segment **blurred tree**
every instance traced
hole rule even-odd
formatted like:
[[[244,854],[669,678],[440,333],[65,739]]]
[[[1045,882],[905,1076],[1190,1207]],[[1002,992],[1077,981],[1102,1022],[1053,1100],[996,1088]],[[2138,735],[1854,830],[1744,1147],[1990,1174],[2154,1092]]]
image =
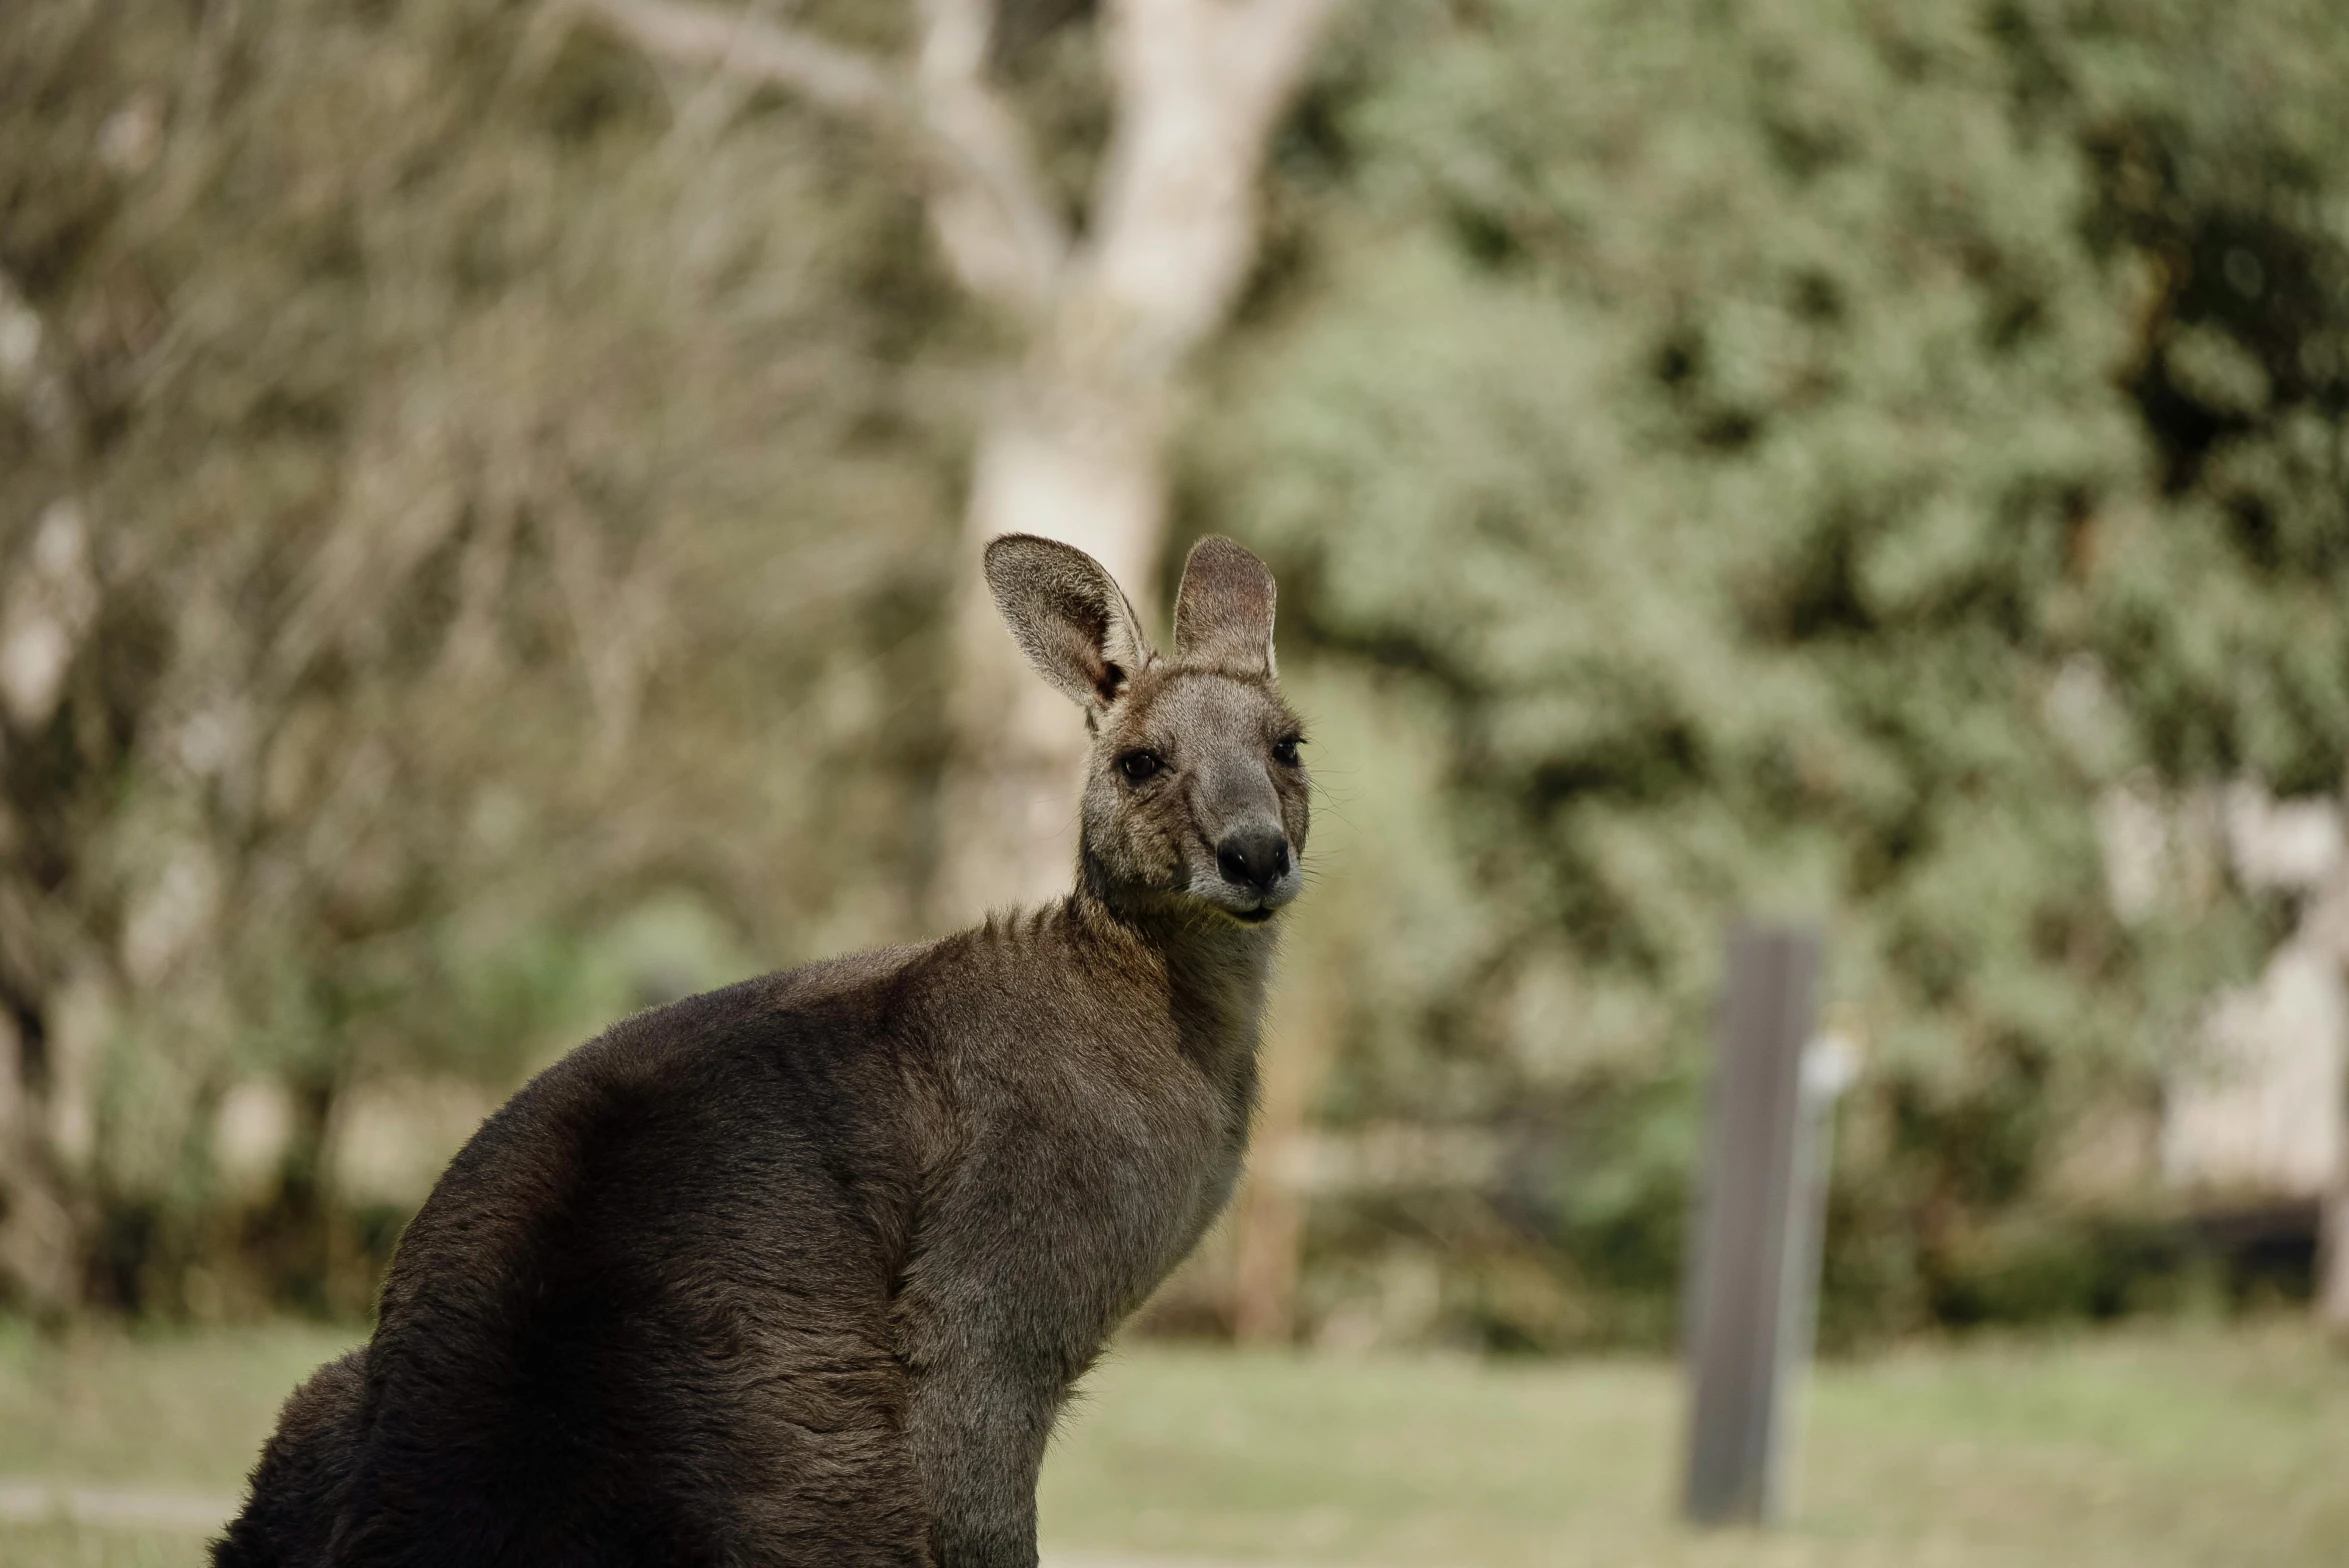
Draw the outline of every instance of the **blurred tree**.
[[[2094,542],[2108,590],[2098,596],[2094,640],[2155,765],[2172,782],[2244,775],[2257,791],[2331,799],[2338,824],[2349,760],[2349,372],[2349,100],[2339,88],[2349,64],[2349,21],[2337,6],[2282,0],[2243,9],[2190,0],[2126,5],[2039,4],[1997,12],[1996,22],[2019,64],[2020,100],[2031,117],[2066,114],[2096,173],[2089,241],[2132,264],[2138,284],[2135,342],[2124,385],[2156,450],[2162,507]],[[2349,1163],[2342,1164],[2328,1201],[2318,1305],[2337,1330],[2349,1333]],[[2293,938],[2332,955],[2337,999],[2349,945],[2337,890],[2304,896]],[[2333,1108],[2349,1130],[2349,1102]]]
[[[1036,683],[1003,633],[975,566],[979,546],[1003,531],[1042,533],[1086,548],[1144,605],[1155,609],[1157,565],[1166,543],[1162,458],[1179,373],[1193,350],[1219,325],[1254,256],[1257,176],[1262,149],[1336,0],[1110,0],[1100,8],[1098,50],[1111,124],[1082,210],[1069,214],[1030,150],[1014,98],[1000,83],[1006,43],[1031,55],[1080,7],[1023,7],[1018,28],[999,29],[993,0],[922,0],[903,68],[763,15],[667,0],[565,0],[657,54],[785,89],[911,145],[938,245],[963,287],[995,310],[1017,345],[977,444],[967,506],[953,704],[955,748],[943,785],[943,852],[932,903],[940,924],[1063,893],[1071,876],[1081,736],[1060,697]]]
[[[29,1298],[204,1310],[249,1289],[346,1309],[362,1304],[399,1212],[370,1223],[335,1186],[355,1089],[415,1074],[503,1089],[586,1026],[739,962],[715,937],[626,979],[599,931],[647,898],[685,899],[770,956],[885,940],[911,929],[922,780],[937,753],[940,561],[952,536],[945,450],[919,435],[959,377],[952,293],[904,258],[914,210],[820,124],[750,104],[758,134],[730,136],[700,98],[672,99],[630,50],[538,33],[494,0],[355,6],[322,0],[202,5],[111,0],[0,15],[0,774],[0,1205],[0,1269]],[[222,1143],[258,1138],[259,1184],[235,1191]]]
[[[2339,788],[2349,724],[2337,363],[2349,295],[2334,261],[2344,191],[2337,82],[2349,40],[2338,10],[2282,4],[2259,18],[2164,2],[1947,10],[1836,0],[1640,5],[1381,5],[1351,28],[1275,156],[1273,255],[1190,456],[1187,493],[1271,553],[1324,661],[1379,671],[1389,693],[1426,692],[1424,744],[1446,758],[1433,843],[1382,842],[1395,929],[1360,950],[1348,1050],[1322,1108],[1340,1129],[1428,1119],[1502,1129],[1509,1152],[1488,1191],[1397,1190],[1319,1206],[1307,1283],[1323,1321],[1417,1295],[1409,1259],[1443,1259],[1442,1299],[1386,1316],[1510,1343],[1667,1332],[1722,915],[1744,904],[1831,912],[1841,1024],[1869,1042],[1873,1073],[1848,1118],[1830,1261],[1832,1330],[2119,1305],[2123,1286],[2066,1208],[2062,1155],[2105,1118],[2122,1145],[2115,1199],[2146,1174],[2158,1067],[2217,978],[2244,971],[2275,932],[2267,899],[2187,876],[2157,916],[2125,926],[2108,897],[2093,801],[2142,767],[2187,784],[2248,768],[2291,790]]]

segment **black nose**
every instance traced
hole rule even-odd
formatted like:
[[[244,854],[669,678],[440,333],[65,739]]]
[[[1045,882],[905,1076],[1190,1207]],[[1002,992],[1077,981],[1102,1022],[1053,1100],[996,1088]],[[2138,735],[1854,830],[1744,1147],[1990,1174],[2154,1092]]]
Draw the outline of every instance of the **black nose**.
[[[1285,835],[1276,827],[1264,826],[1238,830],[1227,836],[1217,848],[1217,863],[1224,877],[1232,883],[1267,893],[1286,874],[1290,866],[1289,848]]]

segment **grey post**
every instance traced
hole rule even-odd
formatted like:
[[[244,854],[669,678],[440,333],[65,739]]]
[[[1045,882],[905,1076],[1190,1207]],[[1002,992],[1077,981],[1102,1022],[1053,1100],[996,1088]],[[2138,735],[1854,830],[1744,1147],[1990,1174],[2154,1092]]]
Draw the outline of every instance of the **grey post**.
[[[1810,1351],[1824,1213],[1827,1116],[1847,1068],[1824,1054],[1804,1068],[1815,1016],[1821,942],[1814,931],[1740,924],[1730,937],[1719,1056],[1712,1079],[1704,1177],[1692,1239],[1684,1326],[1693,1390],[1684,1509],[1690,1522],[1707,1525],[1767,1523],[1781,1513],[1786,1469],[1781,1438],[1799,1369]]]

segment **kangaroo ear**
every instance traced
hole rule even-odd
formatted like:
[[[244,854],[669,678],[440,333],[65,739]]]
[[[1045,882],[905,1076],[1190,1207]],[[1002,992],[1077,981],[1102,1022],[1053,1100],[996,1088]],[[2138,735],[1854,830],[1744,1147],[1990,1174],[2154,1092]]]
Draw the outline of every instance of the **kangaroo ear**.
[[[1277,674],[1273,639],[1276,590],[1271,571],[1253,554],[1228,538],[1210,536],[1200,539],[1189,553],[1178,593],[1175,614],[1175,647],[1178,658],[1229,663],[1270,675]]]
[[[1009,534],[992,539],[984,553],[984,571],[1001,615],[1031,664],[1047,682],[1091,711],[1103,711],[1119,697],[1128,679],[1154,656],[1129,601],[1107,571],[1095,559],[1071,546],[1035,535]]]

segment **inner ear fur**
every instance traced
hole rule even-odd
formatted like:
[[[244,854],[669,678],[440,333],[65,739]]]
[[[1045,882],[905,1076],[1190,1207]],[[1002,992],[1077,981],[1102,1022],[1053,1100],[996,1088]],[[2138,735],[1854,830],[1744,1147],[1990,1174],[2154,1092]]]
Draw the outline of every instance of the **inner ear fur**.
[[[984,553],[983,569],[1001,615],[1029,662],[1048,683],[1091,711],[1105,710],[1118,697],[1129,678],[1148,663],[1153,654],[1130,602],[1106,570],[1088,554],[1058,541],[1032,535],[1006,534],[991,540]]]
[[[1209,536],[1198,541],[1188,555],[1176,602],[1174,642],[1178,658],[1231,664],[1276,674],[1273,636],[1276,592],[1273,575],[1259,558],[1227,537]]]

